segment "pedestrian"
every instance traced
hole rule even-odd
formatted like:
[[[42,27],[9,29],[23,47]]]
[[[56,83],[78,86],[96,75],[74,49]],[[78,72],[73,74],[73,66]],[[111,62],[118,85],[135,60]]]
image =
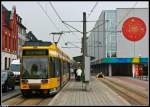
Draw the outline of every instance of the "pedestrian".
[[[75,80],[77,77],[77,71],[76,73],[77,69],[76,67],[74,70]]]
[[[79,67],[77,71],[77,76],[76,80],[79,81],[81,80],[81,76],[82,72],[81,68]]]
[[[71,77],[72,77],[74,72],[72,67],[71,69],[70,67]]]

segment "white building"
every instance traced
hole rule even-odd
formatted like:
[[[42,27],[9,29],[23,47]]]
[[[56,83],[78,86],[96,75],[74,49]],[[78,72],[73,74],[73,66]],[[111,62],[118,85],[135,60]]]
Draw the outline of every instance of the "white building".
[[[149,44],[148,46],[149,40],[149,31],[148,18],[149,20],[148,12],[148,8],[119,8],[115,10],[104,10],[100,15],[92,31],[87,40],[87,48],[88,56],[92,56],[96,58],[95,59],[91,61],[91,66],[94,70],[96,73],[101,72],[102,72],[106,75],[115,75],[132,76],[133,74],[133,70],[135,70],[135,65],[138,65],[138,67],[143,67],[146,76],[148,73],[147,69],[148,63],[148,56]],[[146,32],[144,36],[141,40],[134,42],[129,40],[124,37],[122,30],[123,25],[126,20],[132,17],[136,17],[140,19],[145,23],[146,27]]]
[[[17,16],[18,32],[18,51],[17,56],[18,54],[18,58],[20,58],[22,54],[21,47],[23,44],[24,46],[25,41],[28,41],[27,37],[26,28],[22,23],[22,18],[19,16]]]

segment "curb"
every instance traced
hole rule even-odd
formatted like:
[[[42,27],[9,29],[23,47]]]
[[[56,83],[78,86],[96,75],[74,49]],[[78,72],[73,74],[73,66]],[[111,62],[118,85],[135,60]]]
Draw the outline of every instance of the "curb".
[[[7,97],[1,100],[1,102],[4,102],[10,99],[19,95],[21,95],[20,91],[19,93],[17,93],[9,97]]]

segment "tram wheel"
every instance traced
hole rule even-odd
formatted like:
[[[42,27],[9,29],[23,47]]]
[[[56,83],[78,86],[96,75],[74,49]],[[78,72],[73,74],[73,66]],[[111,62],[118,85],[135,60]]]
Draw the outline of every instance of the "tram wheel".
[[[49,91],[50,90],[43,90],[44,97],[49,97],[50,96]]]
[[[9,89],[8,85],[4,85],[4,92],[7,92]]]
[[[29,97],[31,95],[29,94],[31,93],[22,91],[22,95],[25,97]]]

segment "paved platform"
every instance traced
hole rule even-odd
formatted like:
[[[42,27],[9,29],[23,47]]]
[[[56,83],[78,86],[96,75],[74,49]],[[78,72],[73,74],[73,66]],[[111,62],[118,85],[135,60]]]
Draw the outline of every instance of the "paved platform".
[[[113,91],[103,83],[95,78],[96,77],[91,77],[91,80],[89,84],[89,88],[88,91],[82,90],[82,82],[78,82],[74,80],[69,81],[68,83],[55,97],[48,105],[51,106],[65,106],[63,105],[70,106],[86,106],[84,105],[91,106],[110,106],[115,105],[120,106],[118,105],[127,106],[131,105],[124,99],[116,93]]]

